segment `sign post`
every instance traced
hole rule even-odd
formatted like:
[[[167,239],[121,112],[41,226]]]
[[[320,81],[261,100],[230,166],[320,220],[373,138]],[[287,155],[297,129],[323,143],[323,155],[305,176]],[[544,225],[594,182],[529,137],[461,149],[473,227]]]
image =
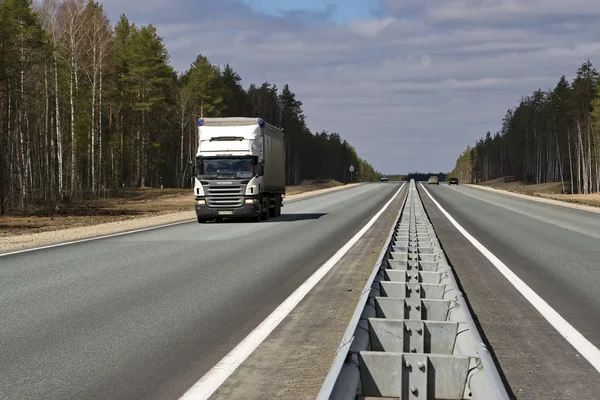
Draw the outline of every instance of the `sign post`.
[[[350,183],[354,182],[353,181],[353,174],[355,170],[354,166],[352,165],[350,165],[349,169],[351,178],[351,182]]]

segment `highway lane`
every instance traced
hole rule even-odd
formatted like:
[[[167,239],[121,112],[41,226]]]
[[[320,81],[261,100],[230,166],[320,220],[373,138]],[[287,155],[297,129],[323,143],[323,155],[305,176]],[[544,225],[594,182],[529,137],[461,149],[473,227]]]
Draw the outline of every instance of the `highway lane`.
[[[297,287],[356,233],[396,192],[400,185],[390,183],[364,185],[287,204],[281,217],[262,223],[185,224],[122,236],[0,257],[0,398],[82,399],[177,398],[234,347]]]
[[[456,221],[496,256],[596,347],[600,347],[600,218],[599,214],[512,197],[465,186],[431,185],[423,184],[425,188]],[[508,282],[459,232],[455,230],[421,189],[421,194],[441,241],[464,284],[466,293],[480,314],[483,328],[492,339],[497,354],[510,382],[526,394],[524,398],[589,398],[584,393],[596,393],[600,388],[600,376],[574,349]],[[575,392],[576,386],[580,393],[568,393],[570,388]]]

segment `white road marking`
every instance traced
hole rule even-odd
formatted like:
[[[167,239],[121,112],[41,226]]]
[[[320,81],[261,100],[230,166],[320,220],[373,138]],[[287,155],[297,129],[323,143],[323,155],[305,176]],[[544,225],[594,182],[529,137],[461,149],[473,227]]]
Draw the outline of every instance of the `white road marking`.
[[[505,277],[545,318],[585,359],[589,361],[596,370],[600,373],[600,350],[591,343],[559,314],[543,299],[515,274],[499,259],[463,228],[431,195],[421,183],[421,186],[425,192],[434,203],[463,236],[473,244]]]
[[[94,237],[53,244],[36,247],[32,248],[13,251],[12,252],[0,253],[0,257],[45,249],[59,247],[85,242],[120,236],[167,227],[174,226],[186,223],[196,222],[196,219],[192,219],[190,220],[180,221],[178,222],[154,226],[149,227],[110,234]]]
[[[208,399],[243,362],[268,336],[296,306],[356,243],[369,229],[400,193],[405,184],[404,182],[401,187],[374,217],[351,239],[326,262],[282,303],[259,325],[182,396],[179,400],[201,400]]]

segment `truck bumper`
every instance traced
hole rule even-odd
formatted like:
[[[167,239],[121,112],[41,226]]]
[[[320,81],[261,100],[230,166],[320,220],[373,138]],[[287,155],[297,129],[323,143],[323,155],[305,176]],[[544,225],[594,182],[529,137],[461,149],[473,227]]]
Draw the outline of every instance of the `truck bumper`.
[[[237,208],[226,209],[222,208],[212,208],[205,205],[200,205],[196,204],[195,206],[196,214],[199,219],[226,218],[245,218],[256,217],[259,212],[259,208],[257,204],[245,204],[244,206]]]

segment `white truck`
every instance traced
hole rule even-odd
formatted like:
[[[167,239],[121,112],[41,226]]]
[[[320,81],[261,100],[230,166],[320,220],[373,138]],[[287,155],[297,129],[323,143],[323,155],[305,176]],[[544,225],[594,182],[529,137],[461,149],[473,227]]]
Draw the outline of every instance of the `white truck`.
[[[258,222],[280,215],[285,189],[285,138],[283,130],[267,123],[262,118],[231,117],[227,118],[199,118],[198,123],[198,147],[195,162],[192,169],[194,178],[195,210],[199,223],[214,219],[219,220],[226,218],[248,218]]]

